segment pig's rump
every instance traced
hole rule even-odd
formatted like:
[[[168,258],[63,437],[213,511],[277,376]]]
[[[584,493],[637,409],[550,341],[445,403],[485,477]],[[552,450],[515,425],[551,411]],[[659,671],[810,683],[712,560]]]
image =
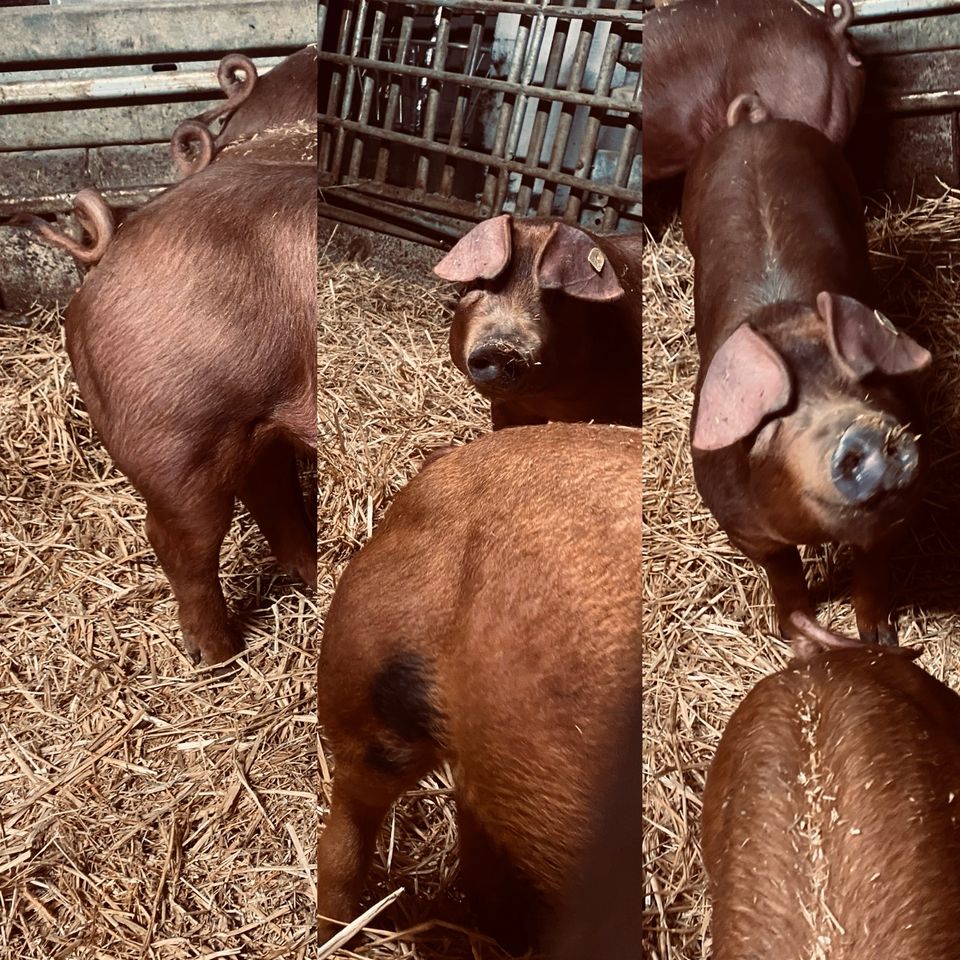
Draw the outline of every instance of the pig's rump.
[[[795,665],[757,684],[730,721],[707,780],[704,802],[704,854],[715,900],[713,929],[714,959],[753,956],[845,958],[913,957],[946,960],[960,955],[960,731],[960,698],[898,652],[867,648],[827,653],[806,666]]]
[[[697,150],[724,129],[729,103],[740,94],[757,92],[773,116],[806,122],[840,145],[844,142],[858,112],[864,85],[863,69],[835,17],[829,17],[801,2],[762,0],[687,0],[647,14],[644,33],[645,81],[643,147],[645,181],[677,175],[689,165]]]
[[[342,577],[327,616],[319,666],[319,716],[336,764],[331,812],[320,842],[319,915],[347,921],[356,908],[381,816],[398,795],[446,759],[455,768],[460,832],[460,885],[483,927],[504,936],[539,929],[545,915],[555,915],[575,878],[576,863],[594,823],[594,793],[602,788],[616,754],[614,735],[627,699],[639,688],[641,432],[633,429],[556,423],[546,426],[512,428],[480,438],[431,463],[399,493],[371,541],[355,556]],[[511,877],[537,906],[505,894]]]
[[[125,224],[108,253],[73,300],[67,312],[67,344],[81,390],[95,426],[120,468],[139,486],[149,485],[156,471],[189,470],[192,461],[214,458],[218,445],[280,431],[301,448],[315,447],[314,282],[315,242],[315,170],[309,165],[262,165],[227,161],[163,194]]]
[[[316,46],[310,46],[290,56],[258,80],[251,94],[227,120],[216,139],[216,145],[220,147],[239,138],[253,134],[268,127],[315,117],[317,110],[318,59]]]

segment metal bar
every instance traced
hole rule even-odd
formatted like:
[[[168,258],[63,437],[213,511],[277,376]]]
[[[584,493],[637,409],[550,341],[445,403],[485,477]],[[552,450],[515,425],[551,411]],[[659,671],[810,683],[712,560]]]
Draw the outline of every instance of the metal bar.
[[[448,142],[452,145],[459,146],[463,135],[464,125],[469,97],[467,93],[462,92],[463,85],[458,83],[458,96],[451,123],[451,130]],[[470,36],[465,56],[465,73],[472,73],[479,53],[483,30],[483,20],[478,21],[475,19],[471,27]],[[440,187],[440,195],[449,196],[452,192],[456,166],[448,158],[444,156]]]
[[[368,6],[368,0],[358,0],[355,16],[351,49],[351,55],[346,62],[347,68],[343,82],[341,110],[341,116],[344,120],[350,115],[353,97],[354,79],[357,69],[355,60],[362,46],[363,34],[363,27]],[[339,178],[345,146],[345,138],[342,129],[334,146],[332,168],[335,178]],[[343,34],[345,38],[350,31],[349,9],[344,22]]]
[[[343,198],[351,205],[399,218],[431,230],[456,242],[463,234],[463,229],[452,225],[434,215],[414,209],[410,206],[387,201],[381,196],[368,196],[356,191],[333,191],[329,193],[335,201]],[[340,208],[339,204],[332,204]]]
[[[854,3],[855,11],[855,21],[885,17],[897,17],[954,12],[960,11],[960,2],[956,0],[859,0]],[[805,0],[818,10],[822,10],[822,4]]]
[[[593,38],[592,31],[587,28],[591,25],[589,21],[581,25],[581,30],[577,40],[577,45],[566,88],[568,92],[580,92]],[[559,171],[564,159],[575,112],[565,103],[559,118],[548,168],[552,171]],[[549,181],[545,181],[537,212],[542,216],[549,216],[552,212],[556,191],[549,186]],[[587,0],[591,7],[596,6],[597,0]]]
[[[441,73],[445,71],[450,25],[449,18],[443,16],[442,8],[437,10],[439,20],[436,24],[436,38],[435,47],[428,56],[435,54],[434,66]],[[429,141],[434,140],[436,129],[436,121],[439,107],[440,91],[436,83],[431,83],[428,90],[426,110],[422,130],[423,138]],[[415,191],[420,194],[426,190],[429,171],[430,157],[422,153],[418,156],[415,180]]]
[[[507,79],[510,89],[509,93],[516,96],[519,85],[519,80],[530,32],[526,19],[521,12],[519,19]],[[491,153],[493,157],[504,157],[507,135],[515,101],[508,104],[506,91],[501,103]],[[485,180],[481,201],[484,209],[492,212],[494,208],[494,200],[498,189],[499,169],[497,173],[488,173]],[[529,6],[536,0],[525,0],[525,6]]]
[[[562,63],[562,57],[569,35],[569,25],[565,19],[557,19],[553,38],[547,64],[545,68],[544,86],[551,89],[556,87]],[[526,157],[527,161],[539,162],[547,131],[551,107],[545,99],[538,99],[537,107]],[[514,209],[518,216],[526,216],[529,212],[533,191],[534,182],[525,177],[519,187]]]
[[[28,197],[22,196],[0,197],[0,216],[10,216],[18,212],[35,213],[59,213],[72,210],[75,191]],[[128,188],[105,189],[101,192],[107,203],[114,207],[139,207],[170,186],[165,184]]]
[[[534,22],[532,31],[525,55],[521,86],[531,87],[542,47],[543,38],[547,23],[547,18],[537,18]],[[525,119],[529,97],[521,92],[515,99],[504,155],[510,159],[515,158],[520,136]],[[509,175],[502,171],[497,180],[497,188],[494,197],[493,210],[501,210],[505,200],[509,182]]]
[[[884,103],[884,113],[905,114],[924,112],[943,112],[960,109],[960,89],[928,93],[903,94]]]
[[[482,152],[440,143],[426,143],[421,138],[392,131],[387,131],[334,117],[320,115],[319,120],[321,124],[339,124],[345,131],[367,134],[371,136],[416,147],[485,165],[491,165],[522,174],[528,174],[557,184],[578,188],[584,187],[584,178],[565,173],[561,171],[494,157]],[[642,193],[641,189],[632,190],[601,182],[591,182],[590,187],[593,192],[634,203],[641,202]]]
[[[486,14],[505,13],[543,17],[562,16],[567,19],[600,20],[640,25],[643,21],[642,11],[624,11],[620,10],[572,8],[568,6],[539,6],[531,10],[527,4],[527,0],[385,0],[385,2],[398,5],[424,7],[446,7],[457,13],[470,14]]]
[[[372,59],[378,59],[382,43],[386,16],[385,9],[375,9],[370,44],[370,54]],[[368,122],[373,99],[375,79],[372,74],[364,78],[361,103],[358,115],[359,121],[364,123]],[[364,143],[361,138],[356,138],[353,144],[348,171],[349,176],[358,176],[363,154]]]
[[[355,192],[377,197],[388,197],[406,205],[413,203],[409,189],[375,181],[366,180],[353,183],[333,185],[324,188],[323,193],[336,195],[342,193],[348,196]],[[451,213],[459,218],[475,222],[484,218],[476,202],[453,197],[445,198],[432,193],[415,201],[420,206]]]
[[[65,6],[3,8],[3,43],[0,65],[25,64],[35,68],[40,61],[62,65],[68,61],[101,60],[107,50],[128,60],[163,53],[207,52],[212,48],[243,49],[302,46],[317,41],[313,0],[243,0],[239,2],[152,2],[146,0],[135,5],[94,2]]]
[[[409,65],[392,64],[367,58],[321,52],[319,59],[344,66],[384,70],[401,75],[415,76],[439,82],[447,82],[514,95],[518,94],[551,101],[557,101],[570,105],[580,105],[623,112],[626,108],[623,102],[609,97],[600,97],[568,88],[564,90],[554,90],[544,87],[490,78],[477,77]]]
[[[400,100],[400,83],[398,79],[391,79],[388,96],[388,100],[384,116],[383,129],[393,130]],[[395,57],[395,65],[403,65],[403,61],[406,57],[412,35],[413,25],[413,16],[406,16],[402,19]],[[385,143],[379,147],[374,177],[378,180],[385,180],[388,168],[390,152],[389,145]],[[395,68],[389,71],[392,78],[395,74]]]
[[[622,39],[616,26],[611,26],[609,31],[597,76],[595,92],[604,96],[609,95]],[[595,154],[602,122],[600,117],[591,111],[586,121],[586,126],[581,139],[576,169],[585,171],[589,181],[595,159]],[[585,192],[581,191],[570,195],[564,213],[564,219],[570,223],[578,223]],[[630,0],[617,0],[618,6],[622,6]]]
[[[628,183],[634,160],[640,145],[640,129],[638,125],[633,124],[628,121],[623,131],[623,135],[614,174],[614,183],[619,186],[626,187]],[[608,204],[604,210],[602,224],[604,229],[610,231],[616,228],[619,217],[619,211],[616,204]],[[635,99],[639,99],[641,92],[641,80],[638,76],[635,92]]]
[[[217,77],[217,63],[201,64],[188,63],[182,69],[154,72],[148,66],[139,68],[142,72],[130,72],[136,68],[129,66],[98,70],[96,76],[65,76],[62,70],[57,78],[41,78],[19,74],[0,74],[0,109],[12,106],[21,107],[55,103],[61,105],[75,103],[88,104],[92,101],[182,95],[191,95],[195,98],[222,94]],[[280,62],[280,57],[266,59],[258,58],[254,61],[261,75]]]
[[[318,169],[334,175],[333,169],[334,157],[342,156],[344,133],[340,128],[334,128],[331,132],[319,127],[318,132]],[[335,114],[343,88],[345,69],[334,69],[329,79],[330,85],[327,106],[327,113]],[[338,52],[343,53],[347,50],[351,10],[350,5],[343,5],[340,9],[341,13],[340,22],[336,33]],[[318,55],[322,51],[322,42],[318,47]],[[324,34],[319,34],[321,41],[326,38]],[[318,107],[320,102],[318,97]]]
[[[324,37],[326,21],[327,9],[326,3],[318,1],[317,14],[317,28],[318,50],[321,45]]]
[[[412,231],[372,217],[323,203],[318,203],[318,215],[359,227],[367,229],[430,246],[441,248],[445,245],[441,242]]]

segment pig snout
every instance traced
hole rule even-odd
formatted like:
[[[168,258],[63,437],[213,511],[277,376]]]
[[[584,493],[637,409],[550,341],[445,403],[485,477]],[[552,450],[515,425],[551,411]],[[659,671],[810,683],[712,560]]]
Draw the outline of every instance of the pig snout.
[[[864,504],[881,495],[906,489],[917,478],[919,464],[919,449],[915,438],[900,424],[885,418],[881,420],[858,420],[851,424],[842,434],[833,454],[831,464],[831,478],[838,492],[848,501],[855,504]]]
[[[530,356],[508,342],[502,341],[494,341],[481,344],[474,348],[467,357],[467,371],[471,380],[478,386],[505,388],[511,386],[532,365]]]

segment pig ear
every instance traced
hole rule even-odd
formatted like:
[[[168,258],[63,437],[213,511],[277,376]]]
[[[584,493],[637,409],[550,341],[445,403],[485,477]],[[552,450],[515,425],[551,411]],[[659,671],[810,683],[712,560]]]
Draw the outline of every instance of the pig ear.
[[[600,302],[614,301],[622,297],[624,293],[613,267],[592,238],[582,231],[563,223],[556,223],[539,255],[536,267],[538,285],[542,289],[557,289],[577,299]]]
[[[908,374],[922,370],[931,362],[931,354],[903,332],[899,331],[885,316],[850,297],[822,292],[817,296],[817,310],[827,324],[830,349],[840,366],[854,379],[860,379],[875,371],[890,375]]]
[[[434,268],[434,273],[441,278],[453,282],[471,282],[481,279],[495,279],[507,266],[511,257],[511,244],[510,215],[504,214],[480,223],[463,236],[439,263]]]
[[[739,327],[721,346],[710,362],[700,390],[697,414],[691,443],[695,449],[707,451],[721,449],[749,435],[765,417],[786,407],[791,399],[791,385],[788,371],[781,357],[766,339],[745,324]]]

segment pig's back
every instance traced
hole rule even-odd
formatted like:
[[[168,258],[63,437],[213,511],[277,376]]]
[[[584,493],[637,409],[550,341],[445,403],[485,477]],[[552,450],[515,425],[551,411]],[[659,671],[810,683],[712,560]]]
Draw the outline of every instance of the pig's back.
[[[731,719],[708,777],[704,801],[704,855],[715,898],[713,930],[715,960],[756,957],[868,960],[881,957],[944,960],[960,956],[960,736],[960,698],[899,654],[868,650],[830,652],[807,666],[794,666],[759,683]]]
[[[357,668],[358,657],[371,657],[367,670],[375,672],[376,652],[402,638],[404,643],[458,669],[436,673],[435,706],[445,722],[441,740],[452,749],[465,804],[476,811],[493,837],[554,904],[559,899],[590,827],[592,787],[614,759],[610,736],[630,691],[639,687],[641,610],[641,433],[631,428],[557,423],[544,426],[511,428],[482,437],[427,465],[397,496],[373,539],[352,561],[342,578],[326,620],[323,683]]]
[[[658,179],[680,172],[688,166],[697,148],[723,131],[729,102],[740,93],[758,92],[775,116],[812,123],[837,142],[844,141],[862,95],[863,78],[846,59],[847,40],[833,36],[831,21],[820,11],[793,0],[682,0],[646,13],[644,21],[644,149],[645,179]]]
[[[702,353],[710,347],[700,339],[701,329],[709,330],[714,342],[722,342],[751,312],[769,304],[792,301],[814,307],[818,293],[825,290],[870,302],[872,293],[862,206],[855,181],[838,148],[813,128],[795,121],[772,120],[756,124],[743,123],[724,131],[701,151],[686,178],[682,212],[684,233],[696,261],[698,341]]]

